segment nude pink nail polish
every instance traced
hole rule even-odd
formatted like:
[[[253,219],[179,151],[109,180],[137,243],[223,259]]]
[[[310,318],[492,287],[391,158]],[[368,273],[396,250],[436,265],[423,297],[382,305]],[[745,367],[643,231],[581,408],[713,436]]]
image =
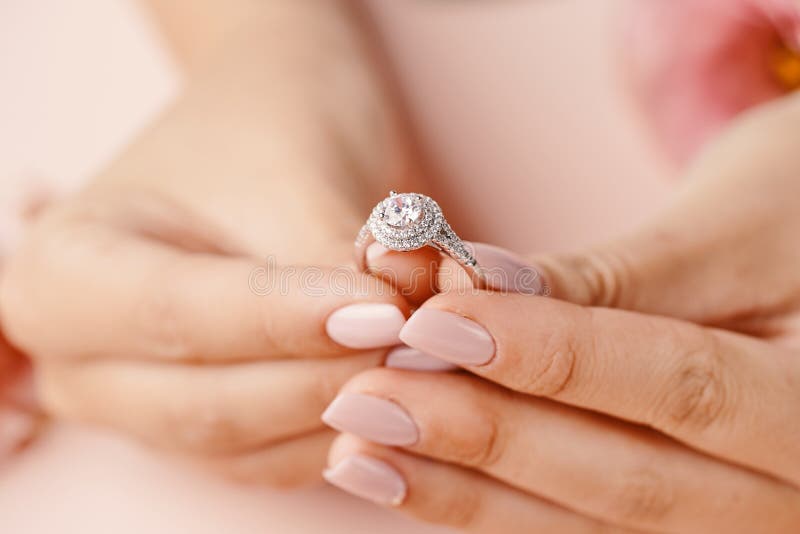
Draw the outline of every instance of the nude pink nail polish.
[[[486,329],[474,321],[449,311],[423,307],[417,310],[408,320],[399,335],[400,339],[408,345],[429,354],[461,366],[476,366],[486,364],[493,358],[495,350],[494,340]]]
[[[459,368],[456,365],[436,357],[432,356],[412,347],[404,346],[399,346],[392,350],[387,356],[385,362],[385,366],[391,368],[419,371],[438,372],[451,371]]]
[[[331,468],[324,470],[323,477],[330,483],[354,495],[385,506],[397,506],[403,503],[407,490],[405,480],[395,469],[385,462],[372,457],[360,454],[356,454],[345,458]]]
[[[544,285],[539,271],[515,254],[502,248],[487,244],[470,242],[469,244],[472,248],[475,256],[482,268],[489,286],[496,290],[513,292],[523,294],[537,295],[542,294]]]
[[[370,441],[386,445],[397,446],[407,446],[416,443],[419,436],[417,426],[407,412],[397,404],[391,401],[374,396],[359,393],[345,392],[338,395],[323,413],[322,418],[324,423],[339,431],[354,434]]]
[[[326,331],[330,338],[344,346],[356,349],[363,349],[392,346],[398,343],[398,333],[405,322],[405,318],[401,310],[395,305],[383,303],[360,303],[346,306],[334,311],[328,318],[326,322]]]

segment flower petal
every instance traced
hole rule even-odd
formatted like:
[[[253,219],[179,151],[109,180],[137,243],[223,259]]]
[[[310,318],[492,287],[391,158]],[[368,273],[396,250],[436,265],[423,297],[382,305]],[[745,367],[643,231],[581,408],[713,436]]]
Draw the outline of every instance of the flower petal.
[[[720,131],[730,120],[744,110],[784,95],[792,82],[795,65],[791,62],[800,46],[800,6],[789,0],[636,0],[632,6],[627,58],[634,87],[646,113],[654,124],[661,140],[677,161],[686,162],[710,138]]]

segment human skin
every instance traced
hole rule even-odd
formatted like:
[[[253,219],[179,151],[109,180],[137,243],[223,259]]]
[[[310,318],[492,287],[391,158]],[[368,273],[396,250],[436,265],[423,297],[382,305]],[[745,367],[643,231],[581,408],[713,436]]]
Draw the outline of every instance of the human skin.
[[[356,372],[381,363],[410,309],[405,299],[386,290],[384,282],[349,269],[352,241],[372,200],[392,186],[411,187],[416,170],[399,116],[380,75],[358,17],[346,2],[284,2],[195,2],[183,13],[192,32],[179,57],[185,66],[186,85],[181,95],[122,155],[78,194],[50,204],[32,226],[3,273],[0,309],[9,340],[34,359],[40,401],[52,416],[107,426],[242,479],[289,487],[318,479],[333,432],[324,428],[319,415],[343,383]],[[328,291],[330,277],[343,275],[358,284],[348,293]],[[265,293],[261,284],[268,274],[289,279],[288,288]],[[161,4],[163,26],[170,27],[169,11],[179,4]],[[309,266],[314,277],[301,279],[301,274]]]
[[[8,342],[0,324],[0,463],[4,462],[29,445],[40,433],[46,425],[46,420],[39,407],[33,390],[32,373],[30,362],[26,355]],[[13,187],[6,187],[0,194],[3,206],[0,229],[0,276],[19,232],[26,222],[33,220],[47,203],[52,194],[44,184],[35,182],[26,184],[12,183]]]
[[[560,508],[551,506],[546,504],[542,506],[539,502],[528,500],[524,493],[518,493],[515,498],[507,493],[498,493],[502,497],[503,511],[508,512],[513,511],[516,515],[516,521],[521,522],[528,520],[532,522],[535,521],[542,521],[542,517],[551,519],[553,522],[545,526],[556,527],[564,527],[565,524],[570,525],[570,528],[579,528],[594,529],[601,528],[600,523],[580,514],[574,514],[570,512],[566,512]],[[414,486],[413,491],[409,495],[415,494],[419,497],[424,497],[425,504],[431,505],[431,511],[445,518],[447,513],[452,512],[457,513],[459,509],[454,507],[452,510],[448,507],[449,501],[436,500],[437,495],[440,497],[459,497],[458,493],[453,491],[453,487],[442,488],[431,484],[430,488],[438,490],[436,495],[428,494],[427,496],[421,491],[422,485]],[[291,453],[291,455],[283,456],[273,456],[273,458],[279,458],[284,462],[299,462],[315,458],[314,454],[303,455]],[[495,526],[495,532],[497,529],[497,525],[501,525],[503,514],[499,513],[497,508],[489,508],[495,513],[485,516],[486,523]],[[569,279],[576,284],[566,283],[568,279],[565,278],[561,286],[574,289],[578,295],[573,299],[580,302],[580,296],[579,289],[585,289],[585,286],[580,285],[576,279]],[[559,271],[554,267],[548,273],[551,281],[557,289],[558,273],[560,272],[562,276],[567,277],[572,270],[567,270]],[[428,465],[428,469],[417,471],[423,476],[427,470],[432,473],[441,472],[440,469],[444,468],[446,474],[447,466],[437,465],[432,463]],[[120,409],[109,415],[109,417],[122,418],[126,417],[130,414],[130,410],[124,410]],[[287,449],[302,449],[299,446],[302,442],[292,440],[287,443]],[[165,435],[169,435],[171,431],[180,430],[173,427],[165,428],[162,425],[161,432]],[[121,422],[114,421],[109,423],[126,430],[130,430]],[[246,409],[251,410],[258,400],[248,399],[254,404],[248,404]],[[562,298],[570,298],[564,291],[558,295]],[[181,381],[172,383],[176,386],[185,384],[187,382]],[[260,464],[274,468],[278,461],[271,464]],[[465,521],[469,519],[469,515],[464,516],[463,513],[461,521]],[[464,502],[477,504],[477,501],[467,501]],[[415,380],[419,378],[418,374],[413,376]],[[171,386],[170,389],[179,389],[181,388]],[[248,465],[258,464],[258,462],[253,462]],[[278,399],[274,402],[279,402],[284,399]],[[264,414],[257,414],[260,418]],[[292,466],[296,468],[299,463]],[[263,425],[263,420],[258,423]],[[333,255],[338,254],[334,250]],[[264,477],[269,481],[270,477]],[[91,416],[86,418],[91,420]],[[206,421],[203,425],[208,425]],[[464,511],[464,507],[459,510]],[[603,303],[601,300],[597,303]],[[76,335],[71,332],[70,335]],[[438,390],[438,381],[436,385]],[[463,479],[469,481],[472,479]],[[480,488],[484,486],[476,486]],[[462,502],[459,506],[463,506]]]
[[[562,532],[630,529],[647,532],[796,532],[800,526],[800,412],[800,274],[800,257],[797,249],[800,160],[794,141],[800,124],[800,97],[790,96],[745,115],[686,172],[685,187],[672,205],[643,227],[613,242],[573,254],[529,256],[524,262],[537,268],[554,298],[506,293],[472,293],[467,277],[448,278],[451,290],[430,298],[405,325],[399,336],[406,344],[460,366],[466,373],[444,375],[386,369],[369,370],[353,378],[326,412],[325,421],[345,433],[332,446],[326,478],[353,493],[426,520],[477,532],[529,532],[537,527]],[[374,267],[390,267],[397,254],[372,254]],[[600,523],[576,522],[575,513]]]

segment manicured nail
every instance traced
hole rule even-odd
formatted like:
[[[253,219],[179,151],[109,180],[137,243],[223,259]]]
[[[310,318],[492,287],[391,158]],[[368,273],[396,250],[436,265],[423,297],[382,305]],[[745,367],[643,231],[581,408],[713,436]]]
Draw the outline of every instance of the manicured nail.
[[[403,501],[407,491],[405,482],[401,475],[393,468],[383,461],[367,456],[358,454],[347,457],[342,460],[333,467],[325,470],[322,476],[330,483],[354,495],[385,506],[399,506]]]
[[[451,312],[430,308],[419,308],[409,319],[400,332],[399,337],[406,344],[427,353],[458,365],[478,366],[488,363],[494,355],[495,349],[494,341],[488,331],[476,322]]]
[[[450,371],[459,368],[451,363],[436,357],[424,353],[414,348],[406,346],[399,346],[391,351],[387,356],[385,362],[385,367],[417,371],[424,371],[435,372]]]
[[[338,395],[323,413],[322,419],[326,424],[339,431],[354,434],[370,441],[386,445],[397,446],[405,446],[414,444],[418,439],[418,431],[416,425],[409,415],[398,405],[394,402],[370,395],[346,392]]]
[[[399,308],[391,304],[375,303],[362,303],[346,306],[335,311],[328,317],[326,324],[326,331],[331,338],[338,343],[350,348],[361,349],[390,346],[398,343],[398,334],[405,321],[405,317]]]
[[[516,255],[502,248],[482,243],[472,243],[471,244],[478,263],[483,269],[489,285],[496,290],[513,292],[523,294],[537,295],[542,293],[543,283],[540,272]]]

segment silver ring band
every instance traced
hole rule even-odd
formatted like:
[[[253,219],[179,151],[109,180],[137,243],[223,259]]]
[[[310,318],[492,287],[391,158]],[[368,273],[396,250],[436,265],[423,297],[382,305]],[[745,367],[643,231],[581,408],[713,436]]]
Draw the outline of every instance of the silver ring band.
[[[392,191],[389,196],[377,204],[367,221],[360,231],[355,241],[356,261],[358,268],[363,271],[367,270],[366,250],[370,244],[377,241],[388,249],[398,251],[411,251],[427,246],[431,246],[455,260],[470,277],[475,287],[479,289],[487,289],[486,278],[472,253],[446,221],[438,204],[430,197],[417,193],[405,193],[399,194]]]

